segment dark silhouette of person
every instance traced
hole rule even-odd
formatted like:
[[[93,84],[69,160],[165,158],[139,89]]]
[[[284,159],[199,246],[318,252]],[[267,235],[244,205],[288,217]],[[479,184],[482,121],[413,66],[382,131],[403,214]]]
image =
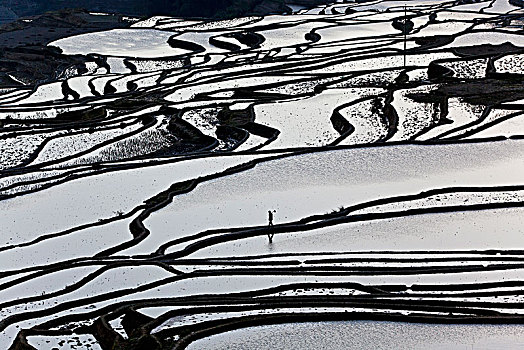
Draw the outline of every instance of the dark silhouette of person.
[[[268,225],[268,229],[271,230],[267,235],[268,235],[269,243],[272,243],[273,238],[274,234],[274,232],[272,232],[273,224],[273,213],[270,209],[268,212],[268,219],[269,223]]]

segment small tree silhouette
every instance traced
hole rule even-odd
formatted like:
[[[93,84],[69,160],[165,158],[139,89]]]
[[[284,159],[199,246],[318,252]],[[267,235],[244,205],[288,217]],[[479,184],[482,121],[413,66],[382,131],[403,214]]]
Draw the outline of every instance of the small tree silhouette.
[[[404,9],[404,17],[394,19],[392,25],[395,29],[400,30],[404,36],[404,69],[406,66],[406,50],[407,34],[409,34],[414,28],[414,22],[407,15],[407,10],[405,6]]]

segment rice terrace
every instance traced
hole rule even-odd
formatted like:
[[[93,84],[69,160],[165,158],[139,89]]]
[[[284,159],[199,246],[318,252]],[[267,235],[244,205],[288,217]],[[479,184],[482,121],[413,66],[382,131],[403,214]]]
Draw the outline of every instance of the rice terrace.
[[[510,349],[524,347],[524,0],[356,0],[340,2],[314,1],[287,2],[283,12],[266,9],[236,17],[212,18],[128,15],[80,10],[59,10],[6,21],[0,28],[0,349],[20,350],[259,349]]]

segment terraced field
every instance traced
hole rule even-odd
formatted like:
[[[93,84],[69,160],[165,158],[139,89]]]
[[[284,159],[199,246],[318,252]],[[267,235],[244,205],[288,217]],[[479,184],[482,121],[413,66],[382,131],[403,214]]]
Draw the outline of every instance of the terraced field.
[[[14,73],[0,91],[0,349],[174,349],[212,347],[215,342],[202,338],[249,327],[310,322],[366,320],[430,323],[524,324],[524,60],[523,11],[518,0],[460,1],[378,1],[335,2],[311,10],[293,6],[294,14],[211,21],[153,17],[122,28],[67,37],[48,43],[77,60],[75,64],[60,65],[53,78],[34,83]],[[274,223],[268,226],[268,210]]]

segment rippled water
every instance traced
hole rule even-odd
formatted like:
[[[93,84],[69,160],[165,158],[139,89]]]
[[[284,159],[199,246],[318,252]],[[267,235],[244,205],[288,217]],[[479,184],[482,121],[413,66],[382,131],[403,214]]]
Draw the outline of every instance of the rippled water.
[[[249,328],[230,332],[206,338],[195,342],[188,347],[189,350],[204,349],[214,350],[253,349],[261,350],[270,349],[292,350],[297,349],[329,349],[333,350],[352,349],[366,350],[395,349],[423,349],[427,350],[456,349],[494,349],[520,349],[524,347],[524,325],[454,325],[410,324],[391,322],[355,321],[353,322],[329,322],[274,325]]]
[[[165,350],[183,346],[189,333],[209,334],[244,317],[257,317],[262,324],[287,313],[319,315],[308,320],[326,320],[325,313],[364,312],[375,320],[398,310],[410,320],[412,315],[472,314],[477,322],[520,322],[524,311],[524,171],[523,12],[507,0],[446,1],[436,0],[327,2],[296,14],[208,21],[158,17],[138,21],[131,27],[64,37],[49,44],[64,50],[37,50],[49,72],[39,72],[32,46],[6,51],[0,65],[0,139],[0,350],[31,346],[45,350],[134,348],[142,335],[153,335]],[[523,349],[523,326],[425,325],[378,322],[325,322],[265,326],[232,332],[195,342],[190,349]],[[139,331],[123,326],[148,317],[154,320]],[[26,59],[25,72],[12,62]],[[402,33],[411,23],[414,27],[405,38]],[[272,226],[268,226],[268,210],[273,212]],[[72,335],[70,329],[88,333]]]

